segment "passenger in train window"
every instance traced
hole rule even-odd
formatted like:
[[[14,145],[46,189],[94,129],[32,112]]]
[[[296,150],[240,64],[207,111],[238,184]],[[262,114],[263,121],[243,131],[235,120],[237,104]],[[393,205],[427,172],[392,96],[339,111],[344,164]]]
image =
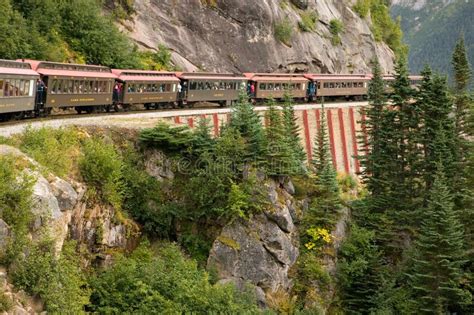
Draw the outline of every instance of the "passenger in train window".
[[[274,90],[274,86],[273,83],[268,83],[267,85],[267,89],[270,90]]]

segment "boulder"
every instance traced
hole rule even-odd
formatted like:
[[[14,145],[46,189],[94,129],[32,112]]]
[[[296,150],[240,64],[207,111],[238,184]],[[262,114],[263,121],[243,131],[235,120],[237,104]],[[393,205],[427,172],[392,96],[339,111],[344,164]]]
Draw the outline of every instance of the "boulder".
[[[265,215],[271,220],[277,224],[279,228],[285,232],[290,233],[294,231],[295,229],[294,221],[287,205],[277,205],[275,206],[269,210],[264,211]]]
[[[224,227],[222,231],[213,244],[208,260],[208,267],[216,270],[220,279],[226,281],[241,281],[248,282],[260,288],[260,304],[265,305],[265,293],[291,289],[292,284],[287,273],[295,263],[299,255],[298,242],[298,237],[288,205],[294,203],[293,197],[284,190],[279,188],[281,184],[279,180],[269,180],[259,184],[266,187],[269,204],[263,212],[254,216],[248,220],[236,220]]]
[[[55,178],[50,184],[52,191],[58,202],[59,207],[61,211],[72,210],[76,204],[79,198],[78,194],[74,189],[71,184],[59,178]]]
[[[34,220],[33,229],[38,230],[41,226],[46,224],[50,219],[55,220],[59,219],[62,216],[58,201],[54,194],[48,181],[38,172],[34,171],[35,172],[27,171],[30,173],[37,179],[33,187],[32,199],[33,201],[33,206],[31,210],[34,216]]]
[[[153,177],[160,181],[167,179],[171,180],[174,179],[174,174],[172,170],[172,163],[162,152],[158,151],[152,151],[146,156],[145,163],[145,169],[148,174]]]

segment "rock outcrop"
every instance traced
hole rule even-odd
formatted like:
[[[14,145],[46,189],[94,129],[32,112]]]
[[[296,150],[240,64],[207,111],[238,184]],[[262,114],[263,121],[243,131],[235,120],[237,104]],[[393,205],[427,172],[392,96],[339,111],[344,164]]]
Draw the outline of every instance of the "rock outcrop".
[[[197,70],[243,72],[262,72],[309,71],[325,73],[358,73],[370,71],[369,63],[374,56],[378,56],[384,70],[390,73],[393,69],[393,53],[385,43],[375,41],[369,20],[360,18],[352,9],[354,0],[292,0],[291,2],[276,0],[263,0],[259,1],[243,0],[239,1],[229,0],[210,1],[194,0],[183,1],[167,0],[135,0],[134,8],[136,12],[131,21],[123,22],[123,28],[136,43],[145,48],[156,50],[159,44],[163,44],[171,49],[173,62],[183,70],[192,71]],[[275,26],[284,22],[293,29],[290,42],[285,45],[275,38]],[[313,32],[300,32],[298,25],[303,15],[314,12],[318,18]],[[334,19],[340,20],[344,26],[344,31],[340,34],[341,44],[333,45],[329,22]]]
[[[86,246],[88,250],[99,258],[106,259],[110,256],[106,250],[111,249],[125,250],[133,246],[138,238],[138,227],[132,222],[120,217],[113,207],[105,205],[88,203],[85,197],[87,187],[70,179],[66,181],[52,174],[44,175],[48,173],[39,164],[17,149],[9,146],[0,145],[0,154],[8,154],[27,161],[29,166],[24,170],[34,182],[32,190],[32,206],[33,222],[30,232],[32,240],[46,233],[55,241],[58,252],[62,247],[64,241],[69,237]],[[10,235],[9,227],[0,219],[0,246],[5,243],[5,239]]]
[[[271,294],[281,290],[287,291],[293,285],[288,274],[290,269],[295,263],[299,255],[298,242],[298,236],[287,202],[293,207],[297,207],[292,197],[278,182],[271,181],[267,184],[269,205],[265,211],[248,220],[237,220],[226,226],[213,244],[208,261],[208,267],[216,270],[222,282],[233,282],[240,286],[246,282],[256,286],[257,296],[261,305],[265,305],[265,294]]]

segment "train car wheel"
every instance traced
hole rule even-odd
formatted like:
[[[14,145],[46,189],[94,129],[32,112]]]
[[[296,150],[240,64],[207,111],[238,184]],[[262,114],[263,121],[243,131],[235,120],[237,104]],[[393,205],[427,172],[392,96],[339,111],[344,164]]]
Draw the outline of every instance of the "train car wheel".
[[[22,120],[20,119],[24,118],[24,112],[14,112],[16,113],[12,113],[11,118],[13,120]]]

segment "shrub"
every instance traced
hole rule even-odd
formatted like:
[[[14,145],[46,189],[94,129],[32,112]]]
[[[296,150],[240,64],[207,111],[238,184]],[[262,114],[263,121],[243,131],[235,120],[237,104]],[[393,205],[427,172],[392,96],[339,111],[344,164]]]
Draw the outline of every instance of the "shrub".
[[[353,7],[354,11],[361,17],[363,18],[367,17],[367,16],[369,12],[372,0],[357,0],[356,4]]]
[[[79,166],[81,174],[86,183],[97,192],[102,201],[109,203],[117,209],[122,209],[123,193],[123,188],[122,175],[123,161],[121,157],[115,149],[114,145],[105,142],[103,139],[97,137],[85,140],[83,147],[83,155],[79,161]]]
[[[316,23],[318,19],[318,16],[316,12],[312,11],[303,11],[300,15],[301,19],[298,23],[300,30],[304,32],[308,32],[315,31],[316,27]]]
[[[21,150],[29,155],[36,161],[58,176],[65,176],[73,173],[73,167],[79,154],[79,141],[80,135],[77,129],[73,128],[65,128],[55,129],[48,127],[44,127],[39,129],[35,129],[28,127],[23,134],[19,136],[20,146]]]
[[[330,22],[330,32],[332,35],[331,41],[334,46],[338,45],[341,43],[341,39],[339,35],[344,29],[344,27],[341,21],[337,19],[332,19]]]
[[[8,313],[11,309],[13,306],[13,302],[6,294],[5,296],[5,292],[0,292],[0,312],[4,312]]]
[[[75,314],[82,313],[84,305],[88,304],[89,291],[86,287],[86,283],[84,275],[79,265],[79,259],[75,251],[75,243],[71,242],[65,243],[60,256],[56,258],[54,242],[50,240],[40,240],[39,242],[29,247],[27,256],[15,262],[15,267],[12,273],[12,279],[15,286],[24,290],[33,295],[39,295],[44,302],[46,310],[50,313],[65,313]]]
[[[290,46],[293,33],[293,27],[289,19],[287,18],[286,18],[276,23],[275,26],[274,30],[276,39],[285,44],[289,46]]]
[[[7,245],[6,252],[1,254],[1,259],[3,263],[7,265],[19,255],[22,251],[27,242],[28,227],[32,219],[32,215],[30,211],[32,202],[31,197],[34,181],[28,176],[20,172],[20,167],[16,164],[20,162],[17,158],[9,156],[0,156],[0,214],[2,219],[10,226],[12,233],[12,239],[7,240]]]
[[[241,294],[231,285],[210,285],[209,276],[206,272],[199,270],[195,262],[184,257],[177,246],[169,244],[163,244],[156,251],[152,251],[147,245],[142,245],[129,257],[119,258],[116,264],[112,267],[103,271],[91,280],[92,291],[90,309],[93,313],[111,313],[172,314],[177,313],[192,314],[251,314],[259,312],[255,302],[255,297],[249,293]]]

